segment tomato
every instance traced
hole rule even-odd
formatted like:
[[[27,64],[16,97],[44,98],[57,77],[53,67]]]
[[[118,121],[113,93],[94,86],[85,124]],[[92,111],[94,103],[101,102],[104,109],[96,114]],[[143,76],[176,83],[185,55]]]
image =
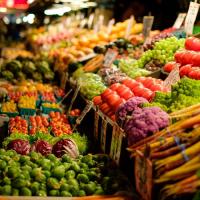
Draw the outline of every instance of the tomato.
[[[75,111],[76,115],[80,115],[81,111],[78,109],[73,110]]]
[[[136,87],[132,90],[135,96],[140,96],[142,91],[143,91],[144,86],[142,85],[143,86],[139,85],[140,86]]]
[[[144,87],[142,83],[136,82],[133,84],[132,85],[131,89],[134,94],[135,89],[139,87],[143,88]]]
[[[94,105],[99,105],[103,103],[101,96],[97,96],[93,98],[93,101]]]
[[[60,112],[55,112],[55,114],[56,118],[60,118]]]
[[[104,103],[100,106],[100,110],[104,113],[106,114],[111,111],[111,110],[110,106],[106,103]]]
[[[120,85],[117,89],[116,91],[120,97],[121,95],[122,94],[126,91],[127,91],[131,90],[126,86],[124,85]]]
[[[182,62],[183,52],[185,51],[179,51],[175,53],[174,56],[175,60],[177,63],[181,63]]]
[[[186,39],[185,44],[185,48],[188,50],[200,51],[200,39],[194,37],[190,37]]]
[[[132,89],[133,85],[138,82],[132,79],[126,79],[122,81],[123,84],[129,88]]]
[[[156,91],[161,91],[163,89],[161,85],[159,84],[155,84],[154,86],[153,84],[151,88],[150,88],[153,92]]]
[[[114,111],[115,112],[116,112],[120,105],[126,102],[126,100],[122,98],[119,99],[119,100],[115,102],[115,103],[112,107]]]
[[[112,115],[111,118],[113,121],[116,121],[116,116],[114,115]]]
[[[185,65],[181,67],[179,73],[181,77],[186,76],[188,76],[189,72],[192,70],[192,66],[189,64],[187,65]]]
[[[115,83],[113,84],[109,87],[109,88],[114,91],[116,91],[121,84],[119,83]]]
[[[76,115],[73,109],[71,112],[70,110],[70,115],[73,116],[75,116]]]
[[[150,100],[152,97],[153,93],[150,89],[144,88],[143,89],[143,93],[141,95],[142,97],[148,100]]]
[[[101,95],[102,100],[105,101],[106,101],[107,96],[113,93],[113,91],[111,89],[107,88]]]
[[[143,83],[146,79],[146,77],[137,77],[136,80],[138,82]]]
[[[200,55],[196,53],[194,54],[193,55],[191,59],[193,60],[191,60],[191,64],[193,64],[195,66],[200,66]]]
[[[186,64],[192,64],[192,57],[194,56],[194,52],[190,51],[185,51],[183,55],[181,64],[185,65]]]
[[[164,68],[163,68],[165,72],[169,72],[168,73],[172,71],[175,67],[177,63],[175,62],[167,62],[169,63],[165,64]]]
[[[114,106],[117,101],[119,101],[120,97],[118,94],[112,94],[114,95],[109,95],[108,98],[107,102],[111,107]]]
[[[188,77],[194,79],[196,78],[196,75],[197,73],[193,68],[192,71],[189,72]]]
[[[133,92],[129,89],[127,90],[123,90],[125,91],[121,93],[120,96],[120,97],[125,99],[126,100],[127,100],[134,96]]]

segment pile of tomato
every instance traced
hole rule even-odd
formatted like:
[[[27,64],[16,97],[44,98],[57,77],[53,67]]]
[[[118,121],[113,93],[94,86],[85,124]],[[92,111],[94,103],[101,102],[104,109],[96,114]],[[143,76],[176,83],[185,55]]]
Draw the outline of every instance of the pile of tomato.
[[[132,97],[136,96],[146,98],[144,99],[150,100],[152,99],[156,91],[160,91],[167,92],[168,90],[169,89],[163,86],[163,81],[161,80],[150,77],[140,77],[135,80],[131,79],[126,79],[121,82],[123,83],[117,83],[113,84],[108,88],[99,96],[94,97],[93,102],[96,106],[98,106],[101,111],[113,120],[115,120],[115,113],[118,108],[121,104],[126,102],[126,101]]]
[[[61,136],[63,134],[71,134],[72,132],[72,130],[67,118],[68,117],[64,114],[59,113],[61,112],[50,112],[50,119],[51,119],[50,123],[51,129],[54,135],[57,136]]]
[[[19,116],[18,116],[14,118],[10,118],[9,123],[9,132],[10,134],[17,133],[28,134],[28,124],[26,120]]]
[[[49,123],[47,118],[42,116],[30,116],[29,119],[30,123],[30,127],[29,134],[32,135],[36,134],[38,132],[48,133],[48,131]]]

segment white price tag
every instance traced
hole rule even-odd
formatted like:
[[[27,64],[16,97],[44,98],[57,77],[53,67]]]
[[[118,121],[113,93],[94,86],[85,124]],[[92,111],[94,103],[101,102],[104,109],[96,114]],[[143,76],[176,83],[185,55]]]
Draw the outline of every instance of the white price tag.
[[[173,26],[173,28],[179,29],[183,23],[184,20],[186,16],[186,13],[179,13],[179,14]]]
[[[163,86],[166,87],[171,88],[172,85],[176,83],[180,80],[179,69],[179,68],[177,65],[169,74],[168,76],[163,83]]]
[[[118,53],[116,50],[108,49],[108,52],[107,50],[106,54],[104,58],[104,61],[103,66],[106,67],[110,67],[115,59],[117,57]]]
[[[191,35],[193,33],[193,29],[194,25],[198,12],[200,4],[199,4],[195,2],[190,2],[189,10],[188,11],[185,22],[185,30],[187,35]]]
[[[143,34],[144,38],[147,38],[149,35],[152,28],[153,23],[154,19],[154,16],[144,16],[143,21]]]
[[[112,28],[115,22],[115,19],[111,19],[109,22],[107,27],[108,27],[107,31],[108,29],[108,34],[110,34],[112,30]]]
[[[131,31],[133,24],[134,20],[134,16],[132,15],[129,20],[126,30],[125,34],[125,38],[128,38],[131,33]]]
[[[91,14],[90,15],[88,19],[88,28],[91,29],[93,22],[94,18],[94,14],[93,13]]]

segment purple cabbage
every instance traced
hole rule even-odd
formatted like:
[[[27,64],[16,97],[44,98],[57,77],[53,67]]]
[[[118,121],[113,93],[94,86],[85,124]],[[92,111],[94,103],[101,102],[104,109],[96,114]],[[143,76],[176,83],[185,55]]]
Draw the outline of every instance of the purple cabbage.
[[[52,147],[47,141],[41,140],[37,140],[33,145],[31,150],[34,151],[38,152],[45,156],[48,156],[46,155],[51,154],[52,150]]]
[[[129,146],[141,140],[166,127],[169,125],[169,117],[167,113],[162,110],[158,107],[148,107],[144,108],[139,108],[135,110],[132,114],[132,117],[128,120],[126,122],[124,128],[126,135],[127,133],[128,139],[128,144]]]
[[[59,141],[53,146],[53,152],[56,156],[57,157],[61,157],[65,154],[66,154],[71,157],[73,158],[77,158],[79,155],[79,151],[77,146],[75,142],[71,139],[63,139]]]
[[[122,128],[125,123],[125,122],[129,115],[130,116],[131,116],[134,110],[138,109],[141,104],[149,102],[144,98],[142,97],[133,97],[131,98],[123,104],[120,105],[116,112],[116,120],[118,124],[119,124]]]
[[[18,154],[25,155],[29,154],[31,147],[28,140],[16,139],[14,140],[13,140],[7,145],[7,149],[11,149],[16,151]]]

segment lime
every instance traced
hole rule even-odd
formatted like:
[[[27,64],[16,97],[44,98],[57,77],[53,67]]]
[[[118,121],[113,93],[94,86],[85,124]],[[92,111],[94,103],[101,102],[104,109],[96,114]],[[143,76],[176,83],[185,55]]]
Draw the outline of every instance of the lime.
[[[70,170],[65,173],[65,177],[68,179],[74,178],[76,175],[75,171],[71,170]]]
[[[10,178],[6,177],[4,177],[2,181],[3,184],[6,185],[10,185],[11,183],[11,182]]]
[[[49,193],[50,196],[59,196],[59,190],[50,190]]]
[[[19,190],[14,188],[12,188],[12,196],[19,196]]]
[[[39,196],[46,197],[47,195],[46,191],[42,190],[40,190],[36,192],[36,196]]]
[[[87,175],[83,174],[78,174],[77,179],[79,182],[88,183],[89,181],[89,179]]]
[[[43,172],[47,179],[48,178],[51,176],[51,172],[47,170],[46,170]]]
[[[19,176],[20,172],[20,169],[19,168],[9,167],[7,172],[7,176],[11,178],[17,178],[15,177]]]
[[[62,162],[64,162],[71,163],[72,161],[71,157],[66,154],[65,153],[62,157]]]
[[[80,197],[86,196],[86,194],[84,190],[79,190],[78,195]]]
[[[37,193],[38,190],[39,192],[40,184],[37,182],[33,182],[31,185],[31,190],[35,196],[36,192]]]
[[[72,197],[72,194],[70,192],[66,191],[61,191],[60,195],[64,197]]]
[[[5,195],[11,195],[11,193],[12,189],[10,185],[6,185],[2,186],[2,194]]]
[[[7,165],[6,161],[2,160],[0,160],[0,169],[5,169]]]
[[[25,186],[27,185],[27,181],[24,179],[17,177],[16,179],[12,181],[12,186],[16,188],[26,187]]]
[[[53,189],[59,189],[60,187],[60,185],[57,179],[55,178],[50,178],[52,177],[48,178],[47,183],[48,188]]]
[[[70,187],[70,185],[66,183],[63,183],[60,188],[61,191],[69,191]]]
[[[55,167],[52,171],[52,176],[57,178],[60,179],[63,177],[64,177],[65,173],[65,167],[62,165]]]
[[[20,193],[21,196],[32,196],[32,193],[30,189],[26,187],[22,187]]]

